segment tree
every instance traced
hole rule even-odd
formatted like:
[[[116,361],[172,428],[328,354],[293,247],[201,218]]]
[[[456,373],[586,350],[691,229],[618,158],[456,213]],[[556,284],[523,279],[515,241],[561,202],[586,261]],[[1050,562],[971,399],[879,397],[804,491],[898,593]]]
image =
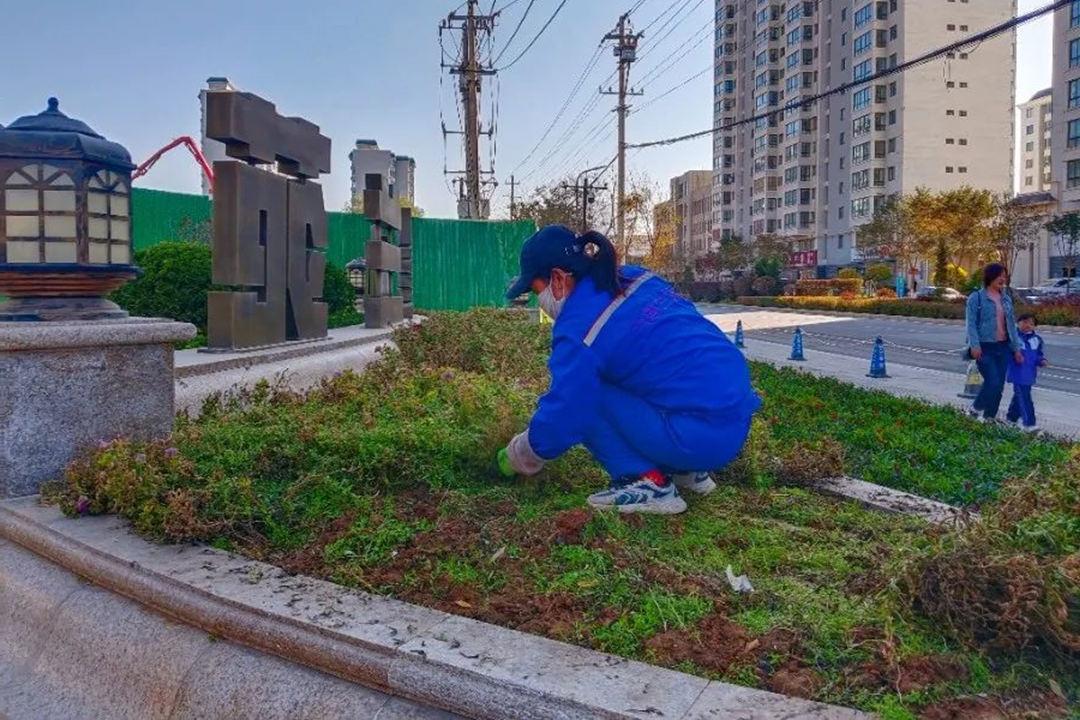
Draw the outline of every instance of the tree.
[[[998,261],[1005,265],[1011,272],[1021,251],[1028,247],[1037,237],[1044,220],[1041,214],[1037,209],[1017,203],[1008,193],[1000,193],[994,196],[995,216],[990,226],[991,239]]]
[[[364,215],[364,210],[363,197],[361,193],[349,199],[345,204],[342,211],[346,213]],[[408,198],[400,197],[397,204],[403,209],[412,209],[412,218],[424,217],[426,213],[422,208],[416,205],[413,201]]]
[[[904,272],[920,254],[913,226],[908,197],[901,195],[892,195],[879,205],[870,221],[858,229],[858,244],[861,251],[868,258],[895,260],[899,272]]]
[[[762,234],[757,237],[752,247],[755,273],[759,275],[779,278],[781,269],[789,262],[791,250],[791,240],[774,234]]]
[[[717,244],[716,249],[695,260],[695,268],[702,278],[708,280],[718,280],[721,272],[745,269],[752,262],[752,249],[736,234],[721,238]]]
[[[916,237],[916,246],[923,257],[933,258],[935,283],[946,284],[948,277],[948,266],[951,261],[960,267],[969,266],[986,258],[994,252],[991,228],[996,212],[993,193],[965,186],[957,189],[934,192],[926,188],[918,188],[907,200],[911,225]]]
[[[1076,277],[1078,261],[1080,257],[1080,214],[1074,213],[1066,213],[1056,217],[1045,225],[1046,229],[1055,236],[1055,244],[1059,254],[1064,260],[1064,276],[1069,277]]]
[[[515,218],[532,220],[538,228],[554,224],[563,225],[582,232],[580,214],[575,191],[571,188],[566,187],[564,183],[558,183],[553,185],[536,188],[528,199],[517,204],[515,211]]]

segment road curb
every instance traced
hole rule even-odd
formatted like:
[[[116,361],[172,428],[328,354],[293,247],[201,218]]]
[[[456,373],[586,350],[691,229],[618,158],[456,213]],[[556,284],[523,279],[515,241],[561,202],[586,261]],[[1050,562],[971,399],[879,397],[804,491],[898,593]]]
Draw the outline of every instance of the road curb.
[[[133,535],[124,522],[114,517],[67,519],[54,508],[39,507],[36,497],[0,502],[0,536],[103,588],[182,623],[231,642],[371,688],[479,720],[507,720],[664,717],[697,720],[709,718],[852,720],[869,717],[861,712],[722,683],[624,659],[390,599],[350,590],[322,581],[287,574],[273,566],[202,546],[155,545]]]
[[[964,319],[933,318],[905,315],[895,315],[876,313],[866,313],[854,311],[840,311],[810,308],[796,308],[738,304],[740,303],[699,303],[705,305],[738,309],[752,309],[797,314],[816,314],[855,319],[863,318],[901,320],[914,321],[941,325],[964,326]],[[1060,326],[1039,324],[1038,328],[1040,332],[1047,331],[1076,336],[1080,336],[1080,328],[1069,326]]]

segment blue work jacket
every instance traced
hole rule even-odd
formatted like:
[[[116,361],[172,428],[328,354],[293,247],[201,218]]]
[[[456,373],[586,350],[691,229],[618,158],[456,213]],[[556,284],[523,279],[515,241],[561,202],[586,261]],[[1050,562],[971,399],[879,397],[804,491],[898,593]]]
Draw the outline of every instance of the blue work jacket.
[[[748,418],[761,404],[751,386],[749,368],[742,354],[717,326],[705,318],[665,280],[655,275],[634,286],[646,271],[637,266],[624,266],[619,270],[624,298],[597,331],[598,321],[615,299],[597,288],[589,278],[582,279],[568,297],[553,327],[553,344],[549,367],[552,379],[549,391],[542,396],[529,426],[529,442],[540,458],[553,459],[584,440],[589,427],[599,419],[601,390],[605,382],[643,399],[664,414],[692,413],[724,423]]]
[[[1023,364],[1018,364],[1014,362],[1009,363],[1007,373],[1007,381],[1017,385],[1036,385],[1038,367],[1044,362],[1043,340],[1036,332],[1030,333],[1020,333],[1021,347],[1021,352],[1023,356]]]

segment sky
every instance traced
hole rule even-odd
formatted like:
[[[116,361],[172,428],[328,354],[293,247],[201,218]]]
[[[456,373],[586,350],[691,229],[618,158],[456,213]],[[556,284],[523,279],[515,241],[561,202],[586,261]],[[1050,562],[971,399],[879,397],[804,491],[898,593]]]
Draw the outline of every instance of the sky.
[[[328,209],[342,208],[348,200],[350,180],[347,156],[356,138],[375,138],[382,147],[417,159],[416,202],[432,217],[454,217],[457,206],[442,169],[461,169],[460,136],[442,137],[441,121],[453,130],[458,121],[454,79],[441,70],[438,25],[461,0],[184,0],[112,0],[106,4],[74,0],[37,0],[5,6],[5,26],[22,30],[4,34],[8,70],[0,87],[0,125],[44,109],[47,96],[58,96],[62,110],[129,149],[137,164],[178,135],[199,135],[198,93],[209,76],[227,76],[236,86],[274,102],[282,114],[301,116],[317,124],[333,142],[331,174],[322,177]],[[613,158],[616,140],[608,130],[615,98],[597,95],[616,67],[610,48],[597,48],[623,12],[638,4],[631,21],[644,32],[630,83],[644,92],[628,120],[628,142],[646,141],[710,128],[712,118],[711,65],[713,0],[567,0],[565,5],[530,50],[485,87],[482,115],[485,125],[496,118],[494,217],[507,215],[510,174],[519,181],[518,196]],[[494,0],[499,16],[489,51],[504,67],[520,54],[563,0]],[[670,146],[630,152],[629,172],[646,176],[667,189],[667,179],[690,169],[711,169],[710,141],[705,138]],[[1016,100],[1022,101],[1050,84],[1051,20],[1048,16],[1019,30]],[[198,193],[200,180],[195,162],[178,148],[137,183],[142,187]],[[1020,13],[1044,5],[1048,0],[1019,0]],[[445,52],[456,57],[457,36],[444,36]],[[558,113],[583,74],[578,91],[563,113]],[[544,132],[558,116],[558,120],[538,148]],[[524,16],[520,33],[507,42]],[[492,149],[485,143],[485,164]],[[682,84],[660,100],[650,101]]]

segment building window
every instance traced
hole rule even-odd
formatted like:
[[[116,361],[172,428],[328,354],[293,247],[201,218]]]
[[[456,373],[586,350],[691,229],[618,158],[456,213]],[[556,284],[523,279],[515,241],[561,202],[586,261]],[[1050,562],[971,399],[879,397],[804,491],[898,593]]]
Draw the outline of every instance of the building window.
[[[963,166],[959,166],[957,169],[959,173],[967,173],[967,167]]]
[[[1033,178],[1029,176],[1025,178],[1025,186],[1032,186],[1033,184]]]
[[[951,166],[946,166],[944,171],[948,174],[950,174],[954,172],[954,168]]]
[[[1070,40],[1069,49],[1069,67],[1076,67],[1080,66],[1080,38]]]
[[[955,86],[955,82],[951,81],[947,81],[946,83],[946,87],[949,88],[954,88]]]
[[[858,81],[862,80],[870,76],[873,72],[873,64],[871,60],[865,60],[854,67],[853,72],[853,80]]]
[[[954,31],[957,29],[956,28],[955,24],[947,24],[946,28],[948,32],[949,31]]]
[[[955,114],[955,110],[951,109],[946,109],[945,113],[947,117],[948,116],[954,116]]]
[[[851,204],[851,218],[861,218],[869,216],[871,200],[868,196],[863,198],[854,199]]]
[[[1067,187],[1072,188],[1080,186],[1080,160],[1071,160],[1067,162]]]
[[[945,138],[945,141],[944,141],[946,145],[950,145],[954,144],[954,139],[952,138]]]
[[[857,10],[854,16],[854,24],[856,28],[861,27],[872,21],[873,15],[873,9],[872,4],[868,3],[868,4]]]
[[[1070,80],[1068,84],[1068,109],[1074,109],[1080,107],[1080,79]]]
[[[1069,120],[1067,128],[1067,148],[1074,148],[1080,146],[1080,119],[1076,120]]]
[[[1033,168],[1035,162],[1031,159],[1027,159],[1025,162],[1025,169],[1029,169]]]
[[[895,40],[898,36],[898,28],[895,24],[889,28],[889,34],[890,40]]]
[[[1030,108],[1027,108],[1025,117],[1029,119],[1033,117],[1033,109],[1029,107]]]
[[[871,88],[865,88],[853,94],[853,110],[859,110],[869,107],[871,100]]]
[[[968,87],[968,83],[964,81],[962,81],[959,83],[959,87],[962,88],[966,88]]]
[[[895,179],[895,166],[890,166],[887,170],[888,180],[893,182]]]
[[[873,35],[873,31],[869,30],[855,38],[853,46],[853,52],[856,56],[871,49],[874,42]]]
[[[958,144],[962,146],[967,146],[968,142],[966,138],[959,138],[958,140]]]
[[[844,249],[844,236],[841,234],[837,236],[837,245],[838,249]],[[840,218],[843,219],[843,206],[840,209]]]
[[[1025,151],[1028,152],[1033,152],[1034,150],[1034,143],[1032,142],[1027,142],[1025,146]]]
[[[888,152],[892,153],[896,151],[896,138],[890,138],[888,141]]]
[[[1073,0],[1071,4],[1070,15],[1070,27],[1073,28],[1080,26],[1080,0]]]
[[[963,24],[959,26],[960,31],[965,32],[969,30],[968,25]]]

